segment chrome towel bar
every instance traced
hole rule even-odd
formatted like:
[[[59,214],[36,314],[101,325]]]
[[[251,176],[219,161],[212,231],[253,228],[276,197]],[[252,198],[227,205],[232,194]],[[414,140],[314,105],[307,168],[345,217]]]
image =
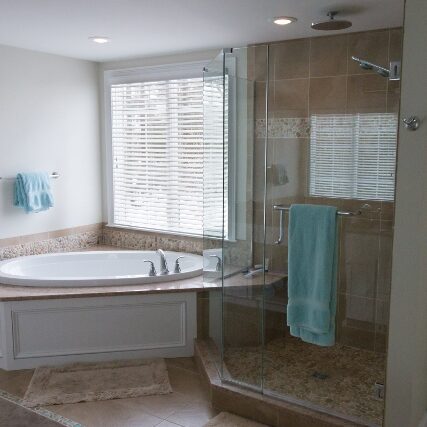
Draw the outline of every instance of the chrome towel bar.
[[[57,172],[51,172],[53,173],[48,176],[52,179],[58,179],[60,176],[61,175]],[[16,178],[14,177],[0,177],[0,180],[13,180]]]
[[[274,204],[273,209],[279,211],[279,236],[278,240],[273,243],[278,245],[282,243],[284,239],[284,213],[290,211],[290,206],[275,205]],[[354,212],[348,211],[337,211],[337,215],[342,216],[358,216],[362,214],[363,213],[359,210]]]

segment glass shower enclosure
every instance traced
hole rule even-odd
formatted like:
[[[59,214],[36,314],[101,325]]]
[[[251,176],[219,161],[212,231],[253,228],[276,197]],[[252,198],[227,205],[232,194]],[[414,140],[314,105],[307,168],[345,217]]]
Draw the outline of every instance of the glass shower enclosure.
[[[255,203],[260,215],[263,211],[264,188],[254,188],[265,182],[262,176],[254,177],[254,161],[264,162],[264,152],[255,146],[255,83],[247,66],[251,49],[244,48],[223,51],[204,71],[204,142],[204,251],[205,259],[209,260],[204,272],[205,282],[221,283],[221,290],[210,294],[210,336],[215,342],[221,354],[219,368],[223,379],[261,390],[262,368],[264,267],[263,262],[263,223],[256,223],[254,208]],[[251,370],[251,378],[230,372],[231,352],[250,349],[255,369]]]
[[[363,75],[384,90],[386,103],[373,109],[368,90],[360,90],[358,104],[345,97],[349,86],[358,83],[359,75],[349,70],[333,78],[313,75],[316,69],[312,40],[301,39],[272,44],[224,50],[204,69],[204,282],[209,289],[207,335],[218,351],[217,368],[223,381],[267,395],[294,402],[371,425],[382,424],[390,276],[398,105],[391,103],[400,90],[397,84],[379,76]],[[292,336],[287,325],[288,215],[286,207],[300,203],[332,205],[348,215],[339,217],[339,258],[335,346],[322,347],[306,343]]]

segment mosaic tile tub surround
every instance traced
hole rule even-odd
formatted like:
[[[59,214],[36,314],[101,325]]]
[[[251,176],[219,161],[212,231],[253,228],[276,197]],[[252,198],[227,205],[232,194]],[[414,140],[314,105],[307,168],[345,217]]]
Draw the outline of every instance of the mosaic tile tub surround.
[[[202,239],[183,236],[174,236],[164,235],[140,231],[129,230],[110,227],[106,227],[102,224],[95,224],[86,226],[27,236],[23,236],[14,238],[0,239],[0,260],[3,260],[23,256],[36,255],[50,253],[75,251],[87,249],[100,244],[128,249],[143,250],[153,250],[160,248],[165,250],[186,252],[199,254],[202,253],[203,245]]]
[[[131,230],[104,226],[100,243],[106,245],[139,250],[155,250],[159,248],[170,251],[186,252],[198,254],[202,254],[203,244],[202,238],[183,236],[176,236],[164,234],[160,234],[136,230]]]
[[[155,250],[159,248],[170,251],[184,252],[198,254],[202,254],[203,250],[212,249],[217,249],[221,250],[221,246],[218,247],[218,239],[208,239],[208,238],[160,234],[138,230],[131,230],[106,226],[104,227],[102,237],[100,243],[105,245],[138,250]],[[224,263],[227,265],[232,265],[245,266],[250,265],[251,260],[248,258],[251,242],[247,240],[237,240],[232,243],[227,243],[224,247],[223,251]]]
[[[26,236],[16,239],[8,239],[0,240],[0,260],[23,256],[44,254],[49,253],[74,251],[88,248],[97,245],[101,239],[102,229],[100,225],[82,227],[75,230],[75,234],[66,234],[73,232],[69,230],[63,230],[63,235],[56,235],[62,232],[44,233],[40,235]],[[6,246],[3,244],[11,242]]]

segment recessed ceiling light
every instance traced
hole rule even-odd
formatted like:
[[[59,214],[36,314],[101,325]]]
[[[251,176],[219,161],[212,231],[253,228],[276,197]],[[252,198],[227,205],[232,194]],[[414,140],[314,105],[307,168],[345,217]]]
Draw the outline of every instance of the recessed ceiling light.
[[[283,16],[279,16],[281,17],[277,17],[273,18],[273,22],[277,25],[281,25],[282,26],[290,24],[297,21],[297,19],[293,17]]]
[[[104,44],[110,42],[110,39],[107,37],[95,36],[91,36],[93,37],[89,37],[89,39],[96,43],[100,44]]]

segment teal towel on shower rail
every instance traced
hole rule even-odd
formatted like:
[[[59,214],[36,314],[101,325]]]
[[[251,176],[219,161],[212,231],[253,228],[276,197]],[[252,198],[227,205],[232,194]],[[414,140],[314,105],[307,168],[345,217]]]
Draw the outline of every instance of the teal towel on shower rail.
[[[50,186],[50,177],[48,173],[42,172],[37,172],[33,173],[18,173],[16,177],[14,188],[14,205],[23,208],[27,214],[33,212],[35,213],[46,210],[53,206],[53,198]]]
[[[332,346],[335,341],[335,319],[337,299],[336,291],[337,275],[337,209],[331,206],[311,205],[291,205],[289,219],[288,277],[288,290],[287,323],[290,328],[291,335],[300,338],[304,341],[322,346]]]

